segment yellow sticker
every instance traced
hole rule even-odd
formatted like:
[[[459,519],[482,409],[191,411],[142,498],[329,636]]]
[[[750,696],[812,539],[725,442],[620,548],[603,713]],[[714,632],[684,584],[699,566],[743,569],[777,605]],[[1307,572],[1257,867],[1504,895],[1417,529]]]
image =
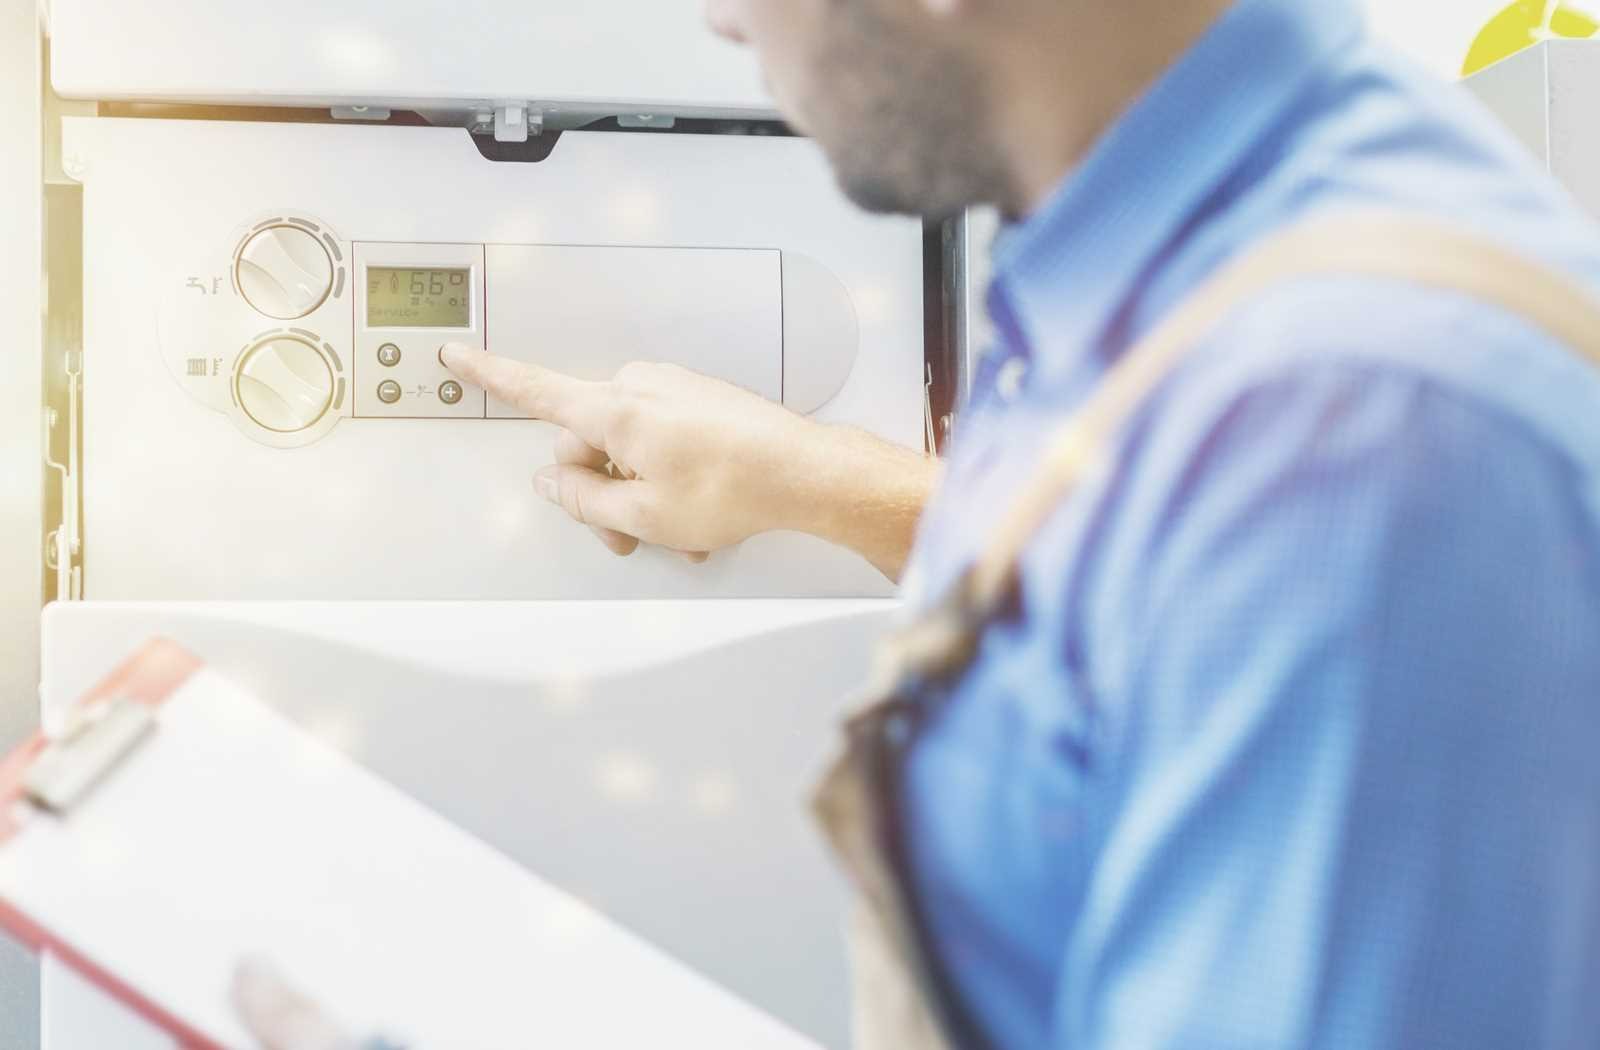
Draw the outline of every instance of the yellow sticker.
[[[1600,34],[1600,22],[1566,3],[1547,0],[1517,0],[1490,20],[1472,45],[1463,67],[1462,76],[1468,76],[1542,41],[1553,37],[1574,38],[1590,38]]]
[[[1550,25],[1551,32],[1556,36],[1574,38],[1588,38],[1600,33],[1600,23],[1594,18],[1563,4],[1553,12]]]

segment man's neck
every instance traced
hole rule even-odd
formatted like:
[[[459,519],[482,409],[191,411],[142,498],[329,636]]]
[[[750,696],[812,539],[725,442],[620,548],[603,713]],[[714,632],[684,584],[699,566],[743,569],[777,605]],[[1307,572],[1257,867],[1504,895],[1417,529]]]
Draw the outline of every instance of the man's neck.
[[[1233,4],[1234,0],[1124,0],[1120,3],[1055,3],[1041,31],[1007,33],[994,85],[995,141],[1007,157],[1011,186],[999,206],[1010,218],[1024,218],[1037,210],[1123,113],[1183,55]]]

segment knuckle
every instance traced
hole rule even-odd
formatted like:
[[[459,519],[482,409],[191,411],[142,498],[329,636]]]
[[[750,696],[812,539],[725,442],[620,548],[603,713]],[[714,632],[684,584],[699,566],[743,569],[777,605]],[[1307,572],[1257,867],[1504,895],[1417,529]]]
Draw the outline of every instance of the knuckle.
[[[644,409],[636,399],[626,396],[615,399],[611,406],[605,429],[605,434],[608,445],[615,444],[626,447],[631,439],[637,436],[646,419]]]
[[[653,370],[656,366],[646,362],[635,361],[623,365],[615,374],[613,381],[618,385],[625,388],[634,388],[647,386]]]
[[[660,507],[654,500],[643,498],[629,500],[624,513],[624,527],[629,534],[641,537],[657,536],[661,530],[662,516]]]

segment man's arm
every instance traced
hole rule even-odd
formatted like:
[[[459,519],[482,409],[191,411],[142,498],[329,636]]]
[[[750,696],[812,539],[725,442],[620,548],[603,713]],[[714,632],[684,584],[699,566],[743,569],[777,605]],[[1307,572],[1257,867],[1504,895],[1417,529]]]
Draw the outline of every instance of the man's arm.
[[[735,386],[666,364],[627,365],[610,381],[592,382],[452,344],[440,356],[456,375],[534,417],[561,426],[556,464],[535,474],[538,491],[592,529],[615,554],[630,555],[641,542],[676,550],[694,560],[763,532],[785,530],[811,534],[859,553],[891,579],[897,579],[906,562],[920,516],[938,476],[937,461],[855,429],[819,424]]]

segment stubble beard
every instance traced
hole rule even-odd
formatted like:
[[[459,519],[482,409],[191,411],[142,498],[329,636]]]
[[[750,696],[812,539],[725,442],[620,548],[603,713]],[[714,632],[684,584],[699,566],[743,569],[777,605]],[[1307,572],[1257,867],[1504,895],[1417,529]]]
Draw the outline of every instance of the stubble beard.
[[[814,135],[830,158],[841,189],[856,205],[872,213],[913,215],[940,220],[973,205],[1001,201],[1007,196],[1009,179],[1000,150],[994,147],[985,80],[966,57],[910,37],[908,32],[873,13],[871,0],[840,0],[837,30],[829,34],[831,46],[816,62]]]

